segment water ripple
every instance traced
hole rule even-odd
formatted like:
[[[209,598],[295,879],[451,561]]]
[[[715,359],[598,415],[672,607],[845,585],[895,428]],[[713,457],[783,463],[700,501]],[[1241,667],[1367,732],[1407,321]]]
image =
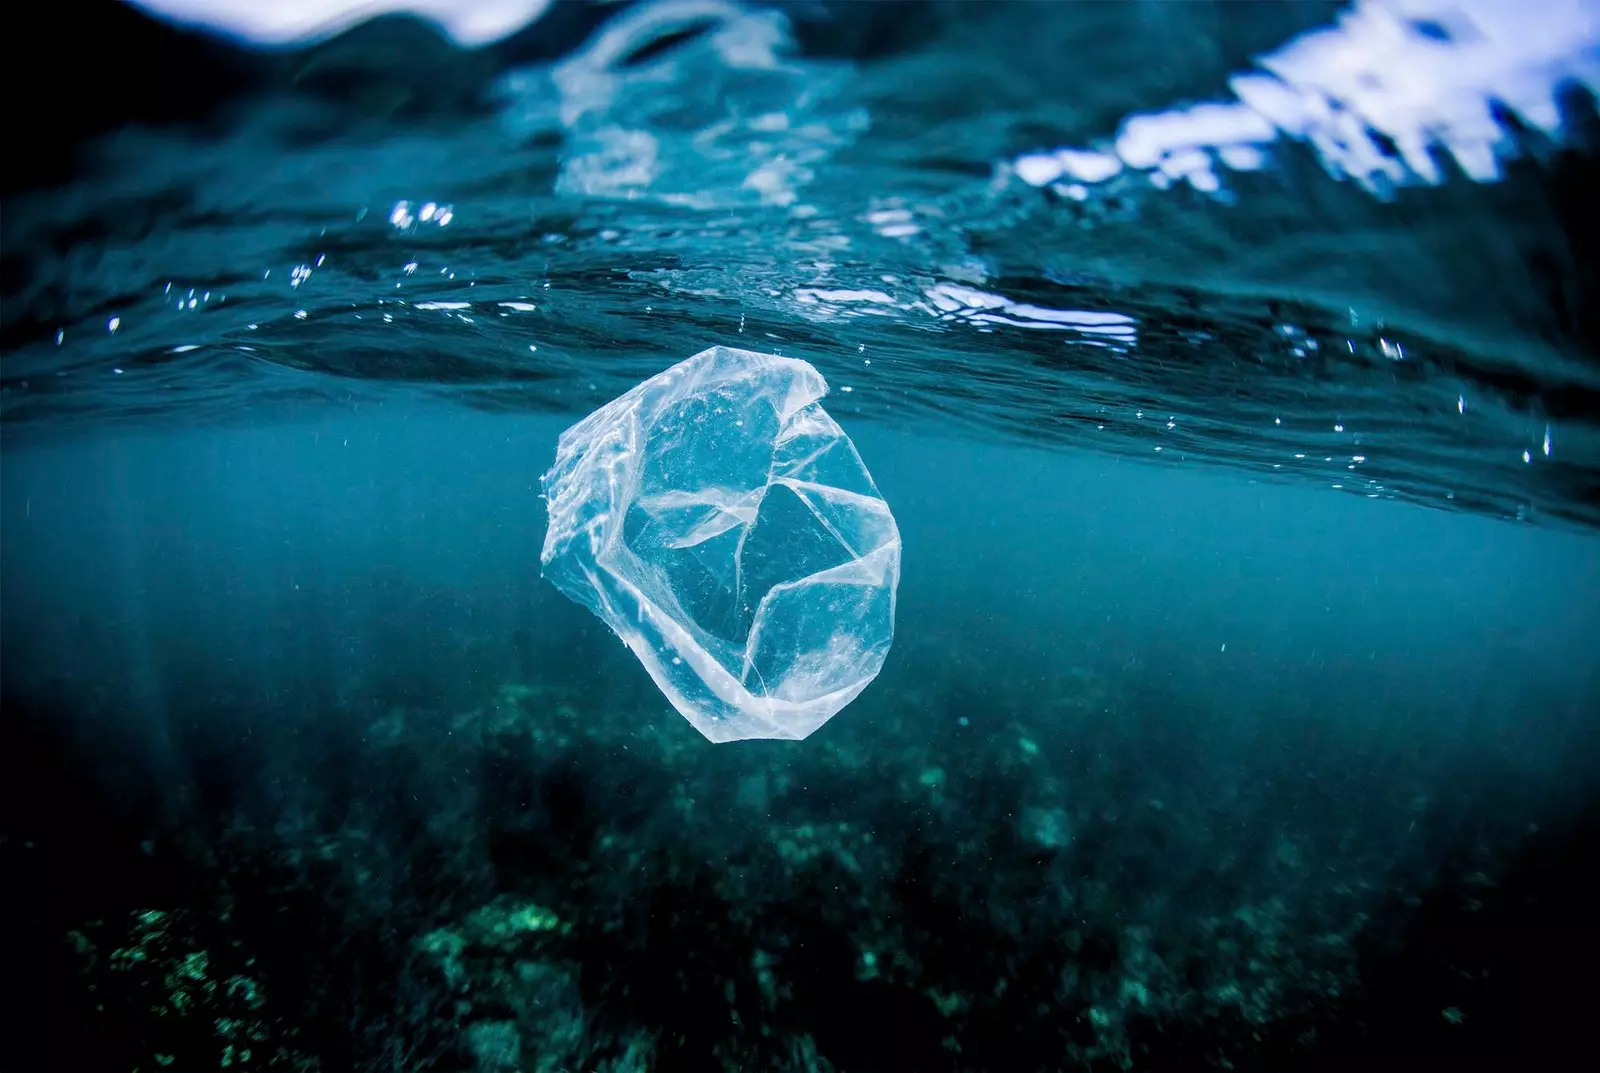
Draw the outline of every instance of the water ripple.
[[[1063,125],[1059,149],[1040,150],[1032,125],[1062,76],[1007,42],[1125,16],[1028,4],[928,16],[917,37],[879,54],[837,45],[784,10],[704,0],[669,0],[620,10],[576,50],[547,61],[485,61],[481,107],[419,121],[349,125],[347,103],[266,85],[217,130],[127,126],[93,142],[76,182],[9,197],[3,224],[0,410],[9,442],[101,423],[264,420],[321,399],[348,405],[419,393],[482,409],[584,411],[711,342],[807,357],[828,375],[840,417],[1111,452],[1169,465],[1220,464],[1354,494],[1585,526],[1600,524],[1600,329],[1585,297],[1594,253],[1573,221],[1595,175],[1570,79],[1562,137],[1536,153],[1496,154],[1493,175],[1456,156],[1462,176],[1433,175],[1388,124],[1412,184],[1344,181],[1394,173],[1337,167],[1307,127],[1291,138],[1252,74],[1228,80],[1236,97],[1177,109],[1129,108],[1107,142],[1092,114]],[[1406,11],[1408,40],[1438,61],[1440,34],[1467,42],[1466,22],[1416,3],[1360,6],[1332,27],[1307,28],[1257,56],[1276,79],[1312,87],[1310,60]],[[1570,63],[1546,49],[1494,70],[1582,73],[1592,57],[1580,34]],[[949,85],[994,87],[951,127]],[[1167,70],[1205,65],[1165,38]],[[1482,42],[1467,49],[1476,65],[1451,85],[1482,85]],[[1348,111],[1375,121],[1374,89]],[[1228,173],[1211,189],[1200,167]]]

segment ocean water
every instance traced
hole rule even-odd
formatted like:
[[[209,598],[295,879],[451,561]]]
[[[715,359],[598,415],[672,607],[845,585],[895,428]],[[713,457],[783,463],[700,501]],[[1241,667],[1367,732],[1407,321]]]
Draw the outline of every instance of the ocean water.
[[[1594,319],[1600,8],[1592,3],[1147,4],[504,3],[292,28],[195,26],[229,7],[164,2],[30,11],[5,38],[7,97],[18,104],[0,222],[0,859],[9,899],[4,1069],[863,1070],[1581,1068],[1599,943],[1588,867],[1600,845],[1600,324]],[[809,360],[898,521],[904,545],[894,648],[875,683],[807,740],[710,744],[670,706],[619,639],[540,577],[544,474],[563,428],[650,375],[718,343]]]

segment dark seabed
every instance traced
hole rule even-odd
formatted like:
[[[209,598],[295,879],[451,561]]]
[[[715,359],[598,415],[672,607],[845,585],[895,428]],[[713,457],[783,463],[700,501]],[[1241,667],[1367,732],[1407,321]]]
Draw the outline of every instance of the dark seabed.
[[[308,43],[265,48],[177,27],[129,6],[59,4],[18,14],[3,41],[13,126],[0,223],[0,873],[8,894],[0,1068],[102,1070],[759,1070],[1580,1069],[1592,1064],[1600,828],[1600,332],[1595,295],[1600,4],[1389,0],[1358,4],[653,3],[519,4],[518,24],[472,38],[468,21],[382,17]],[[616,635],[540,577],[544,474],[562,429],[648,376],[717,343],[809,360],[899,523],[904,553],[893,650],[876,682],[808,740],[710,744],[674,710]]]

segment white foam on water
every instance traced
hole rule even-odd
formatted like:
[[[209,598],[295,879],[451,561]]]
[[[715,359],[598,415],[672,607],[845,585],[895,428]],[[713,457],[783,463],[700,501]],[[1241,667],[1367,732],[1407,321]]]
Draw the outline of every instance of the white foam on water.
[[[1101,145],[1026,152],[1010,162],[1011,173],[1030,186],[1045,187],[1067,178],[1093,184],[1118,173],[1108,164],[1091,164],[1086,175],[1081,163],[1115,160],[1165,189],[1180,179],[1205,192],[1220,190],[1216,161],[1235,171],[1256,171],[1270,163],[1269,145],[1283,139],[1311,145],[1329,172],[1382,196],[1398,186],[1445,182],[1437,155],[1446,154],[1466,177],[1477,182],[1496,182],[1513,144],[1494,114],[1498,105],[1555,140],[1562,136],[1557,94],[1569,83],[1600,92],[1600,4],[1593,0],[1544,0],[1523,5],[1494,0],[1359,0],[1331,26],[1301,34],[1228,81],[1234,98],[1132,115]]]

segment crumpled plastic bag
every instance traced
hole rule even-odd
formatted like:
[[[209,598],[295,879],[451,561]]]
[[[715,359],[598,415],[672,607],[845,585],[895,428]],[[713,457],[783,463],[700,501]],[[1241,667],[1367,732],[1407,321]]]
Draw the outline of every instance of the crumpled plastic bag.
[[[597,410],[560,435],[554,466],[542,477],[550,518],[541,558],[545,575],[567,596],[595,613],[627,644],[674,707],[708,739],[719,742],[751,738],[804,739],[854,699],[880,671],[891,645],[901,548],[898,526],[850,440],[819,404],[828,387],[816,369],[804,361],[717,346],[671,367]]]

